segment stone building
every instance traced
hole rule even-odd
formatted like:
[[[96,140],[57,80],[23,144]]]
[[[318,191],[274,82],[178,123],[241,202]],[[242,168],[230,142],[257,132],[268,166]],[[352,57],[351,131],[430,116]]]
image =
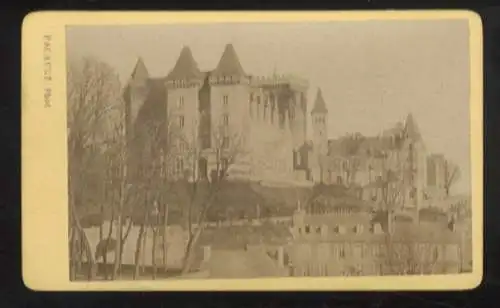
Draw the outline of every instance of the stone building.
[[[139,59],[126,88],[124,97],[127,107],[127,125],[132,146],[140,152],[145,150],[145,140],[151,140],[154,133],[152,127],[162,131],[168,172],[171,178],[184,176],[187,169],[195,177],[210,177],[218,165],[225,165],[236,155],[231,174],[234,178],[241,178],[263,180],[294,180],[303,181],[307,179],[306,172],[294,162],[294,153],[305,143],[306,133],[306,115],[307,105],[306,96],[308,84],[305,80],[291,76],[274,75],[269,77],[257,77],[247,74],[241,64],[233,46],[228,43],[216,68],[210,71],[200,71],[188,46],[183,48],[175,65],[167,76],[160,78],[150,78],[143,61]],[[194,151],[200,155],[193,155]]]
[[[142,59],[138,60],[124,92],[126,106],[127,130],[132,150],[131,161],[144,162],[148,152],[154,151],[150,144],[160,140],[168,179],[184,178],[189,170],[189,177],[210,178],[215,171],[231,164],[228,174],[231,178],[255,181],[287,183],[291,186],[300,184],[311,185],[320,183],[360,189],[362,199],[380,207],[392,203],[414,214],[422,207],[429,206],[442,199],[445,180],[445,160],[443,156],[429,154],[413,114],[408,114],[405,120],[375,136],[351,135],[335,139],[328,138],[328,109],[322,91],[318,89],[312,110],[308,113],[307,102],[308,82],[298,77],[279,75],[264,77],[252,76],[245,71],[232,44],[227,44],[218,64],[213,70],[201,72],[188,46],[182,49],[176,62],[167,76],[152,79]],[[394,200],[389,201],[380,188],[389,182]],[[311,116],[312,141],[307,139],[306,121]]]
[[[470,249],[464,241],[464,233],[449,225],[448,221],[437,221],[424,218],[417,224],[406,219],[404,215],[393,214],[384,216],[375,214],[369,207],[362,205],[356,206],[335,206],[326,212],[314,213],[299,208],[294,215],[292,228],[293,240],[281,247],[288,261],[289,275],[294,276],[353,276],[457,273],[466,269],[464,260],[469,257]]]

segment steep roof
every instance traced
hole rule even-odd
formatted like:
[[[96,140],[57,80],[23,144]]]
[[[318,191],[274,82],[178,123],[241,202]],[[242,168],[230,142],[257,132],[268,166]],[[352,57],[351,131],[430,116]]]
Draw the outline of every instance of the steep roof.
[[[140,56],[137,60],[136,64],[133,71],[131,75],[131,79],[137,81],[145,81],[149,78],[149,74],[147,69],[142,58]]]
[[[321,89],[318,89],[316,98],[313,109],[312,108],[311,114],[318,113],[328,113],[328,111],[326,107],[325,101],[324,101]]]
[[[196,62],[193,57],[192,53],[189,47],[185,46],[181,51],[178,59],[174,67],[167,77],[167,80],[183,80],[198,79],[203,77],[203,75],[200,71]]]
[[[412,114],[413,113],[409,113],[406,119],[405,124],[405,128],[404,128],[406,135],[410,138],[417,140],[421,139],[420,131],[419,130],[415,120]]]
[[[234,48],[232,44],[227,44],[219,62],[216,68],[211,75],[219,77],[224,76],[246,76],[246,75],[241,65],[238,57]]]

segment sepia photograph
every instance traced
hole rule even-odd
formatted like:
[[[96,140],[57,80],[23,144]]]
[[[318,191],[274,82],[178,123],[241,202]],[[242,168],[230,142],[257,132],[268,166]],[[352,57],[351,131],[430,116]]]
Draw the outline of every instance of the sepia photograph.
[[[471,84],[472,75],[477,76],[471,63],[471,24],[469,18],[361,19],[264,22],[159,22],[155,23],[64,24],[60,67],[44,65],[45,81],[60,84],[62,92],[45,88],[45,110],[52,108],[52,97],[60,94],[65,126],[65,188],[65,196],[64,259],[59,260],[70,283],[151,281],[288,278],[305,278],[459,277],[477,272],[474,232],[478,204],[473,203],[474,182],[472,133],[474,128],[471,98],[479,97]],[[45,48],[56,40],[44,35]]]
[[[421,275],[468,272],[472,267],[470,192],[469,113],[468,21],[447,21],[387,21],[304,24],[175,25],[171,26],[67,27],[68,75],[69,234],[71,279],[166,279],[187,276],[206,278],[246,278],[272,276]]]

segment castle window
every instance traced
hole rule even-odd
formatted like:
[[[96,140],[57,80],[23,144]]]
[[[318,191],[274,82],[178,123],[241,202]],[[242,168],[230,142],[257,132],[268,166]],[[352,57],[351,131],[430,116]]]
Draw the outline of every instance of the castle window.
[[[182,115],[178,117],[178,122],[179,128],[182,128],[180,129],[184,128],[185,121],[184,120],[184,115],[183,117]]]
[[[224,126],[228,126],[229,124],[229,115],[225,114],[227,115],[223,115],[223,124]]]
[[[177,103],[177,107],[180,109],[184,107],[184,97],[182,96],[180,96]]]
[[[228,97],[229,96],[225,95],[223,97],[223,106],[226,107],[228,106]]]
[[[344,259],[346,256],[345,250],[344,247],[340,247],[339,250],[339,255],[340,259]]]
[[[363,231],[363,225],[359,224],[354,227],[354,232],[357,234],[361,234]]]
[[[305,233],[308,234],[310,233],[310,227],[311,226],[307,225],[305,227]]]

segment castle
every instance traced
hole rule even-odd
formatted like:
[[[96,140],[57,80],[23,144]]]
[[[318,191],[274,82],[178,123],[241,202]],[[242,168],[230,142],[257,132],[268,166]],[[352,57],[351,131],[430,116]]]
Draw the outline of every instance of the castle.
[[[168,148],[174,157],[168,171],[171,177],[182,176],[186,169],[193,170],[196,177],[208,177],[218,164],[224,165],[229,156],[237,156],[231,166],[230,175],[234,177],[258,180],[281,181],[308,181],[306,170],[294,162],[294,155],[306,141],[306,119],[307,109],[306,94],[308,86],[307,81],[291,76],[254,77],[247,74],[242,67],[233,46],[227,45],[217,66],[213,71],[201,72],[188,47],[183,48],[174,67],[166,77],[151,79],[143,61],[139,58],[123,96],[127,105],[127,121],[132,134],[140,135],[141,127],[153,117],[167,124],[162,129],[169,130]],[[194,161],[189,154],[195,147],[201,154]]]
[[[142,152],[146,147],[146,139],[151,139],[151,123],[156,122],[159,128],[167,137],[164,151],[168,153],[167,171],[170,178],[183,177],[189,169],[191,176],[209,178],[219,165],[227,165],[230,159],[234,159],[228,172],[230,177],[249,180],[285,183],[289,185],[312,185],[316,183],[335,184],[363,188],[361,195],[362,199],[382,204],[387,202],[382,195],[381,185],[393,175],[401,185],[394,197],[405,208],[419,208],[435,196],[443,195],[444,183],[443,158],[428,154],[414,118],[410,113],[405,121],[377,136],[366,137],[355,135],[337,139],[328,139],[328,111],[321,90],[318,91],[310,115],[307,110],[307,93],[309,86],[307,81],[293,76],[275,75],[268,77],[254,77],[245,72],[232,45],[227,44],[217,66],[212,71],[200,71],[188,46],[182,49],[175,65],[167,76],[160,78],[151,78],[143,61],[139,58],[124,92],[127,123],[130,139],[139,136],[134,144],[135,152]],[[309,114],[312,121],[312,140],[307,139],[306,124]]]

